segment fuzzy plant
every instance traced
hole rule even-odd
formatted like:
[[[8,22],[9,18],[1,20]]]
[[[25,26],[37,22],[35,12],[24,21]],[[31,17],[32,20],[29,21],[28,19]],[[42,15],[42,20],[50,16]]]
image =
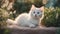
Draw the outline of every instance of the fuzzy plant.
[[[56,27],[60,27],[60,8],[56,8],[58,7],[54,8],[45,8],[45,14],[43,15],[45,15],[43,20],[45,25],[46,26],[54,27],[52,26]]]

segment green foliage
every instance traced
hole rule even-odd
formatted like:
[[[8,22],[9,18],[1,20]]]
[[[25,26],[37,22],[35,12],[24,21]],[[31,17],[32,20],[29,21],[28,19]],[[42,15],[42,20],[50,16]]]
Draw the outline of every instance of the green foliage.
[[[42,4],[43,6],[42,1],[43,0],[16,0],[16,3],[15,1],[13,8],[17,11],[17,15],[18,14],[25,12],[29,12],[30,9],[32,4],[37,5],[35,6],[40,7]]]
[[[60,8],[45,8],[45,16],[43,20],[44,20],[44,24],[47,26],[49,26],[60,27]]]
[[[5,18],[9,17],[9,15],[7,11],[3,9],[0,8],[0,18],[2,18],[0,19]],[[5,20],[6,19],[4,19],[4,20]]]
[[[5,22],[6,20],[9,16],[8,12],[5,10],[0,8],[0,26],[5,26],[7,24]]]
[[[10,30],[8,29],[0,29],[0,34],[10,34]]]

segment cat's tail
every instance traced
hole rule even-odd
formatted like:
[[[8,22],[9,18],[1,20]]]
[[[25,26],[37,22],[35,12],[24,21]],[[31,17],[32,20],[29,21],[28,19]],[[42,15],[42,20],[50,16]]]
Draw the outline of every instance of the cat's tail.
[[[6,22],[8,24],[17,25],[17,24],[14,20],[10,19],[7,19]]]

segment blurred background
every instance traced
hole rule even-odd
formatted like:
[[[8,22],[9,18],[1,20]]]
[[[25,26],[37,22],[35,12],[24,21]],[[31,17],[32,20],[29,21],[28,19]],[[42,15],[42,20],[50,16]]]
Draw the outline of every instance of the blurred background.
[[[37,7],[45,6],[43,7],[45,7],[44,10],[44,18],[41,23],[43,25],[49,27],[60,27],[60,0],[0,0],[0,33],[3,34],[9,34],[10,31],[8,29],[4,29],[4,26],[5,28],[7,24],[6,21],[8,18],[15,20],[14,19],[20,14],[26,12],[28,13],[30,9],[32,4],[33,4]]]

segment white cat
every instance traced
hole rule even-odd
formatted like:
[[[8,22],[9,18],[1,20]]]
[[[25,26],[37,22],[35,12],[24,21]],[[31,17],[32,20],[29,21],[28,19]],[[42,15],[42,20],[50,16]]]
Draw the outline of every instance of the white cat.
[[[30,27],[34,27],[38,26],[41,22],[42,18],[43,20],[44,14],[44,7],[43,6],[39,8],[36,8],[33,4],[29,13],[23,13],[18,16],[14,21],[10,19],[9,18],[6,22],[8,23],[17,24],[21,26],[28,27],[26,26]],[[39,24],[39,22],[40,22],[40,23]]]

